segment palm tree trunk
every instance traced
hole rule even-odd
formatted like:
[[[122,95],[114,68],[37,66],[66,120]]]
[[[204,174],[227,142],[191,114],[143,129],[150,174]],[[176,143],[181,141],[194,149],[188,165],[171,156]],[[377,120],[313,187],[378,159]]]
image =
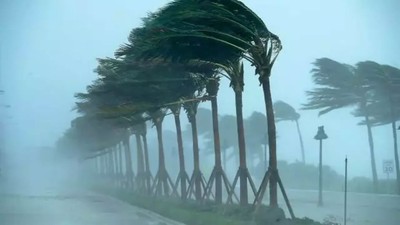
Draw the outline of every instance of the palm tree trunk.
[[[298,134],[300,143],[302,157],[302,161],[304,165],[305,163],[305,153],[303,141],[301,131],[299,125],[298,118],[296,121],[295,119]]]
[[[111,172],[111,171],[110,167],[111,169],[109,157],[109,152],[107,152],[105,159],[107,167],[106,166],[107,170],[107,174],[106,172],[107,176],[110,176]]]
[[[118,180],[118,164],[119,166],[118,159],[118,148],[115,146],[113,146],[113,150],[114,162],[114,176],[115,180]]]
[[[219,131],[218,116],[218,111],[217,96],[219,88],[219,77],[215,77],[209,80],[206,86],[206,91],[210,96],[212,116],[213,130],[214,149],[214,153],[215,159],[213,173],[214,171],[215,187],[215,199],[218,204],[222,204],[222,180],[223,172],[221,160],[221,147]],[[212,179],[214,177],[209,178]]]
[[[366,125],[367,127],[368,137],[370,152],[371,161],[372,175],[373,180],[374,192],[377,192],[378,190],[378,181],[376,167],[374,149],[374,144],[373,140],[371,124],[370,123],[369,116],[365,116]]]
[[[268,156],[267,151],[267,144],[264,144],[264,168],[266,171],[268,166],[267,165],[267,154]]]
[[[218,110],[217,97],[215,96],[211,98],[212,119],[213,125],[213,130],[215,158],[215,168],[220,172],[216,173],[215,182],[215,199],[218,204],[222,204],[222,176],[221,178],[222,173],[219,171],[222,171],[221,156],[221,149],[219,132],[218,115]]]
[[[262,81],[263,92],[266,110],[267,119],[269,152],[269,169],[271,170],[270,183],[269,181],[270,187],[270,207],[278,207],[277,190],[277,158],[276,133],[275,120],[274,116],[273,105],[271,93],[269,76],[265,75],[265,77]]]
[[[133,187],[133,179],[134,173],[133,175],[132,159],[130,145],[129,137],[128,134],[124,141],[125,151],[126,170],[126,173],[128,181],[128,187]]]
[[[123,177],[123,173],[122,160],[122,150],[120,142],[117,146],[118,154],[118,162],[119,160],[118,167],[118,174],[119,182],[121,182],[121,178]]]
[[[176,129],[177,137],[178,150],[179,158],[180,173],[179,171],[180,178],[181,196],[182,201],[183,200],[185,200],[187,195],[186,192],[187,189],[186,184],[186,177],[182,176],[182,173],[185,173],[185,166],[184,153],[183,146],[182,135],[180,119],[179,114],[180,110],[178,110],[174,115]]]
[[[396,123],[394,120],[392,123],[392,129],[394,144],[394,151],[395,163],[396,171],[397,189],[397,193],[400,194],[400,177],[399,160],[398,151],[397,134],[397,130]]]
[[[159,169],[165,169],[165,159],[163,145],[162,128],[162,124],[160,123],[156,123],[155,126],[156,126],[157,134],[158,145],[159,155]]]
[[[239,167],[240,189],[240,204],[243,205],[247,205],[248,203],[247,177],[247,173],[246,172],[247,168],[246,157],[246,150],[244,132],[243,117],[242,106],[242,91],[235,91],[236,114],[237,124],[238,139],[239,151]]]
[[[190,121],[192,130],[193,148],[194,169],[195,181],[195,196],[196,200],[200,200],[202,196],[201,189],[201,185],[200,164],[199,155],[198,138],[197,127],[197,123],[195,115],[190,116],[192,117]]]
[[[105,156],[104,154],[100,156],[101,173],[101,176],[105,176],[106,172]]]
[[[108,169],[109,171],[109,177],[112,177],[112,152],[110,147],[107,154]]]
[[[162,122],[156,122],[155,125],[156,126],[159,151],[159,169],[158,171],[162,186],[164,186],[164,194],[167,195],[169,194],[169,187],[167,181],[167,176],[165,164],[165,157],[163,145],[162,128]]]
[[[112,146],[110,149],[109,155],[110,169],[110,175],[111,179],[114,179],[114,157],[113,150],[114,150]]]
[[[395,108],[395,104],[393,98],[393,94],[394,90],[388,89],[390,90],[389,95],[390,110],[392,122],[392,128],[393,140],[394,148],[395,168],[396,172],[397,188],[397,192],[400,196],[400,174],[398,150],[397,135],[396,118],[395,113],[396,115]]]
[[[143,133],[142,136],[144,148],[144,159],[145,165],[146,181],[147,191],[149,195],[151,191],[151,176],[149,160],[148,149],[147,138],[146,133]]]
[[[98,175],[99,168],[98,163],[98,156],[94,158],[95,166],[95,175]]]
[[[227,152],[227,148],[223,148],[222,155],[223,153],[223,168],[226,172],[227,166],[227,157],[226,154],[227,156],[226,150]]]
[[[144,163],[143,150],[140,134],[136,133],[138,134],[135,134],[137,149],[137,177],[138,185],[141,189],[144,185]]]

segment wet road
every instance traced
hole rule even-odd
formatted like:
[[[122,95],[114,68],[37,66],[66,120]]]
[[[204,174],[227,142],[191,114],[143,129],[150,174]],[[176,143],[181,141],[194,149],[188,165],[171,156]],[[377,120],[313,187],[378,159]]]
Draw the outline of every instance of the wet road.
[[[178,224],[152,214],[146,211],[131,206],[111,198],[90,193],[51,193],[44,195],[16,195],[4,194],[0,195],[0,224],[3,225],[118,225],[167,225]]]
[[[79,172],[74,166],[58,170],[54,167],[44,170],[38,170],[25,164],[23,170],[15,170],[19,173],[8,177],[19,177],[19,179],[0,179],[0,225],[137,225],[177,225],[178,223],[166,219],[148,211],[131,206],[121,201],[112,198],[87,191],[81,185],[83,179],[76,176]],[[400,225],[400,196],[386,195],[377,195],[353,193],[348,194],[348,225]],[[320,221],[326,219],[343,224],[343,193],[337,192],[324,192],[324,207],[318,207],[316,201],[318,196],[316,191],[294,190],[287,190],[288,194],[297,217],[308,217]],[[286,212],[287,217],[289,215],[282,197],[279,204]]]
[[[21,184],[0,184],[0,225],[137,225],[178,225],[179,223],[164,218],[146,210],[134,207],[118,200],[69,185],[44,184],[39,186],[37,182],[25,182]],[[348,225],[376,225],[380,224],[391,225],[400,225],[400,197],[389,195],[376,195],[353,193],[348,194]],[[318,207],[316,203],[317,191],[293,190],[288,190],[288,194],[297,217],[308,217],[320,221],[326,219],[343,224],[343,193],[337,192],[324,192],[324,207]],[[289,217],[289,214],[282,198],[279,203]]]
[[[148,211],[134,207],[113,198],[77,189],[73,190],[57,187],[44,187],[38,188],[22,187],[10,189],[10,185],[6,189],[3,184],[0,191],[0,225],[177,225],[179,224]]]
[[[400,196],[393,195],[354,193],[348,193],[348,198],[347,225],[400,225]],[[296,190],[288,190],[288,194],[296,216],[299,217],[308,217],[320,221],[327,219],[332,222],[337,222],[343,225],[344,213],[344,196],[342,192],[333,192],[327,191],[323,193],[324,207],[318,207],[317,205],[318,191]],[[286,215],[289,215],[282,196],[279,201],[281,206],[285,211]]]

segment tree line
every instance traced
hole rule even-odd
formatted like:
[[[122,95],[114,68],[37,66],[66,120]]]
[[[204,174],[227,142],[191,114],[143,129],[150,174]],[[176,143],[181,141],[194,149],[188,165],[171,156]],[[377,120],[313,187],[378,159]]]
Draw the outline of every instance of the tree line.
[[[71,127],[59,142],[61,144],[78,143],[80,153],[97,156],[118,145],[124,146],[129,183],[133,182],[130,155],[129,137],[133,135],[143,143],[143,154],[138,145],[138,155],[143,156],[143,163],[138,170],[134,180],[142,186],[151,185],[147,190],[154,195],[172,195],[180,185],[180,197],[184,199],[194,194],[195,199],[200,200],[211,194],[215,196],[215,201],[221,203],[223,186],[228,195],[228,203],[235,197],[234,187],[238,184],[240,192],[238,199],[241,205],[248,205],[248,186],[255,199],[254,204],[260,203],[269,183],[269,204],[274,207],[278,205],[277,194],[279,186],[284,191],[277,167],[277,156],[275,122],[270,82],[271,70],[282,47],[279,37],[270,31],[260,17],[240,1],[228,0],[199,1],[195,0],[176,0],[143,19],[143,25],[132,30],[128,38],[128,42],[115,51],[115,57],[98,60],[99,64],[95,71],[98,75],[98,79],[88,86],[86,93],[80,93],[75,96],[80,100],[76,103],[76,110],[83,115],[74,120]],[[267,122],[267,130],[269,150],[269,164],[261,187],[256,187],[248,170],[246,160],[246,149],[242,108],[244,85],[244,60],[252,64],[259,79],[264,98]],[[235,96],[237,137],[239,161],[239,166],[234,181],[230,184],[221,165],[221,147],[218,123],[218,106],[217,97],[220,79],[228,79]],[[215,164],[210,178],[206,181],[200,169],[198,135],[196,117],[199,103],[206,101],[211,102]],[[163,145],[162,127],[164,118],[170,113],[175,120],[180,171],[177,181],[173,182],[165,166],[165,156]],[[158,139],[158,170],[153,179],[148,170],[146,139],[145,121],[151,121],[156,128]],[[190,177],[186,172],[182,140],[180,112],[183,108],[191,126],[194,169]]]
[[[77,155],[104,167],[113,167],[123,178],[126,186],[156,196],[178,196],[183,200],[192,197],[199,201],[211,197],[218,203],[223,203],[223,192],[227,203],[236,199],[242,205],[248,205],[250,192],[256,204],[260,204],[269,184],[269,203],[273,208],[278,206],[278,186],[286,197],[282,181],[277,169],[276,122],[280,120],[296,121],[303,163],[305,159],[303,143],[298,122],[299,114],[284,102],[273,102],[270,79],[272,68],[282,48],[282,44],[278,36],[269,30],[263,20],[243,3],[236,0],[175,0],[143,19],[142,26],[132,29],[127,42],[116,50],[114,57],[98,59],[98,65],[95,71],[99,77],[87,89],[85,93],[77,93],[76,109],[81,115],[71,122],[71,126],[57,144],[68,154]],[[316,60],[312,73],[313,81],[318,87],[308,92],[308,101],[303,108],[309,110],[320,109],[320,115],[342,107],[355,106],[354,116],[364,118],[359,124],[366,125],[368,133],[374,182],[377,182],[371,127],[390,123],[393,130],[396,171],[398,167],[396,132],[396,122],[399,117],[399,96],[398,69],[392,67],[371,62],[362,62],[353,67],[324,58]],[[245,143],[253,141],[246,136],[243,114],[244,70],[243,61],[251,63],[259,80],[264,99],[266,126],[256,131],[261,140],[256,140],[268,147],[268,163],[260,187],[255,186],[247,164],[248,150]],[[229,132],[235,131],[239,167],[232,183],[228,180],[222,164],[222,152],[226,145],[219,125],[223,118],[218,118],[218,92],[220,79],[228,79],[234,95],[235,117],[227,119],[237,125]],[[212,133],[208,133],[214,149],[214,167],[210,177],[206,179],[201,170],[199,156],[199,125],[196,120],[199,104],[205,102],[211,103]],[[177,178],[173,180],[166,168],[162,129],[164,119],[168,115],[173,116],[177,135],[179,173]],[[193,172],[189,175],[186,170],[181,121],[181,109],[185,112],[189,121],[192,141],[193,161]],[[158,168],[156,174],[151,175],[146,121],[152,122],[157,132],[158,154]],[[134,174],[132,159],[131,136],[136,139],[137,168]],[[239,197],[235,192],[236,185],[240,186]],[[254,118],[255,124],[261,118]],[[290,209],[289,200],[285,199]]]

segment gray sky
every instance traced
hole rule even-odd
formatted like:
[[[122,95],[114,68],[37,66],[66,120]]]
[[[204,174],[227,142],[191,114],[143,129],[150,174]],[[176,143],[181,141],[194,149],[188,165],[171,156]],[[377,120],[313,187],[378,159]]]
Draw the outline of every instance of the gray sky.
[[[6,92],[0,99],[7,104],[11,104],[12,108],[2,111],[3,118],[12,115],[3,122],[8,132],[8,149],[26,151],[28,146],[52,145],[62,134],[76,114],[71,111],[74,104],[73,94],[84,90],[97,76],[92,72],[96,65],[96,58],[110,56],[119,45],[125,42],[131,28],[141,25],[140,18],[169,2],[165,0],[140,1],[124,0],[112,1],[98,0],[0,0],[0,85]],[[313,87],[310,76],[311,64],[316,58],[327,57],[346,63],[353,64],[359,61],[371,60],[400,67],[399,54],[400,50],[399,37],[400,18],[397,14],[400,2],[393,0],[374,1],[370,0],[338,0],[324,1],[314,0],[298,1],[288,0],[272,1],[250,0],[244,2],[264,19],[270,30],[280,36],[284,47],[273,70],[272,81],[273,100],[285,100],[298,109],[305,100],[305,91]],[[313,138],[319,125],[324,125],[329,138],[324,143],[324,162],[338,170],[342,168],[345,155],[349,155],[351,176],[362,175],[371,176],[366,127],[357,126],[357,120],[350,115],[348,110],[339,110],[319,118],[316,112],[302,112],[301,125],[305,142],[307,160],[316,163],[318,156],[318,144]],[[299,146],[294,124],[289,122],[278,123],[278,158],[293,161],[300,158]],[[244,114],[248,117],[254,110],[264,112],[262,93],[253,69],[247,66],[246,75]],[[393,159],[392,141],[390,128],[386,126],[374,129],[378,172],[382,178],[382,159]],[[234,114],[233,93],[228,87],[228,82],[224,80],[219,98],[221,114]],[[207,102],[202,107],[210,107]]]

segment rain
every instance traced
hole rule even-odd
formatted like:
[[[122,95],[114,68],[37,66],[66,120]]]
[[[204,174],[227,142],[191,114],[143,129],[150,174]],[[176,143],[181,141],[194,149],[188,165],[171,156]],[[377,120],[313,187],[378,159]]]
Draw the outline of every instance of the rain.
[[[18,224],[188,224],[255,224],[259,225],[278,224],[352,225],[377,224],[396,225],[400,223],[400,175],[398,149],[400,126],[400,63],[397,56],[400,51],[397,10],[400,6],[398,1],[310,1],[209,0],[97,1],[93,0],[25,1],[1,0],[0,8],[0,225]]]

